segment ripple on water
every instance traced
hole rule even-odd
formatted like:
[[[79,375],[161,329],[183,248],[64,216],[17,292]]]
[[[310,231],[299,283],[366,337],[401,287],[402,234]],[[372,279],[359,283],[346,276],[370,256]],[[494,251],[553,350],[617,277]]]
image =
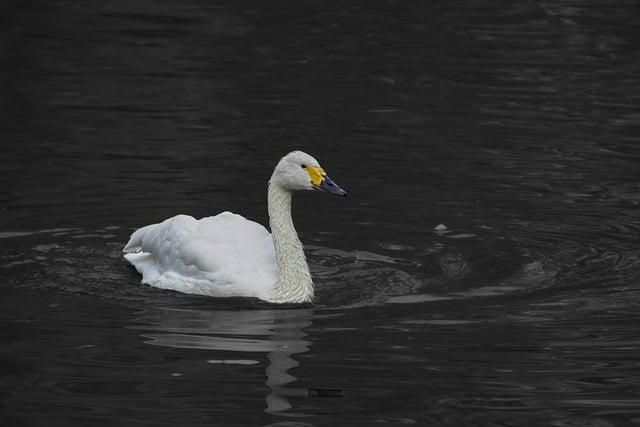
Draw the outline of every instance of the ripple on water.
[[[394,247],[387,249],[395,255],[380,254],[364,250],[346,251],[318,246],[308,246],[307,253],[317,289],[317,304],[327,307],[356,307],[388,303],[398,304],[431,302],[448,299],[495,296],[519,292],[525,292],[549,285],[556,274],[549,259],[529,261],[519,266],[502,267],[498,264],[499,256],[486,256],[476,252],[491,242],[474,239],[472,251],[467,255],[440,242],[416,255]],[[181,295],[138,284],[139,276],[122,258],[121,248],[128,235],[126,230],[113,234],[118,228],[106,227],[100,230],[66,229],[69,235],[63,236],[56,235],[60,229],[38,231],[11,237],[14,246],[0,255],[1,268],[11,270],[10,280],[18,287],[38,288],[74,294],[88,294],[108,298],[131,299],[177,298]],[[488,269],[496,271],[496,277],[483,277]]]

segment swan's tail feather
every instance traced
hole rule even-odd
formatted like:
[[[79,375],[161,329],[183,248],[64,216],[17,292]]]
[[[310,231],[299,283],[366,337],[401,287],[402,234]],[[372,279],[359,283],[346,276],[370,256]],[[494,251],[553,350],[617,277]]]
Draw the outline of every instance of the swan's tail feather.
[[[131,236],[128,242],[123,249],[123,252],[129,254],[143,251],[142,250],[142,243],[145,236],[150,230],[156,226],[156,224],[152,224],[141,228],[135,231]]]
[[[135,253],[126,253],[124,256],[125,259],[131,263],[142,276],[142,283],[152,284],[154,280],[157,275],[157,270],[154,259],[151,254],[144,252],[139,252]]]
[[[158,272],[155,260],[152,254],[148,252],[145,252],[143,243],[148,234],[155,228],[157,224],[153,224],[141,228],[135,231],[131,236],[128,242],[123,249],[125,259],[133,265],[142,276],[142,283],[152,284],[158,278]]]

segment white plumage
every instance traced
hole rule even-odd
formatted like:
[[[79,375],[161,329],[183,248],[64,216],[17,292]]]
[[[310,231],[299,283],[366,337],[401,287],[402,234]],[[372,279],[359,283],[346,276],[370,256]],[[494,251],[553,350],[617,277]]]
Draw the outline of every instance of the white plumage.
[[[186,293],[220,297],[243,296],[267,299],[276,281],[277,271],[275,252],[271,235],[262,225],[230,212],[224,212],[218,215],[197,220],[191,216],[179,215],[168,219],[158,224],[149,225],[136,231],[124,249],[126,259],[131,262],[142,275],[143,283],[166,289],[170,289]]]
[[[220,297],[238,296],[259,298],[271,302],[307,302],[313,299],[313,285],[304,253],[291,219],[291,192],[297,190],[322,189],[333,194],[347,195],[329,179],[313,157],[301,152],[295,151],[282,158],[276,167],[269,183],[268,195],[269,215],[273,236],[261,225],[236,214],[226,212],[198,220],[188,215],[178,215],[157,224],[148,225],[134,232],[124,249],[125,257],[142,274],[142,283],[165,289],[170,289],[186,293]]]

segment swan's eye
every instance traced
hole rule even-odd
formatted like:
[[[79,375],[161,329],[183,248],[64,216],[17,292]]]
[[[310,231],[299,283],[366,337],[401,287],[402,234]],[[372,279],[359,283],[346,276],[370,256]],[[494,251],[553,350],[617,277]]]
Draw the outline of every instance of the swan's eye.
[[[304,169],[306,169],[307,165],[303,163],[302,165],[301,163],[301,167]]]

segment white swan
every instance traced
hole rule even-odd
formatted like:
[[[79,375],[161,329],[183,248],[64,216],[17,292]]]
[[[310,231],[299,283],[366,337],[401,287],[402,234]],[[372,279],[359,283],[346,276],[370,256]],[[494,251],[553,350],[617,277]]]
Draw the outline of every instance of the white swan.
[[[272,235],[261,225],[236,214],[225,212],[198,220],[186,215],[178,215],[159,223],[146,226],[135,231],[124,248],[125,257],[142,275],[142,283],[160,288],[176,290],[185,293],[221,297],[239,296],[252,297],[275,303],[300,303],[313,301],[314,288],[302,245],[295,230],[291,215],[292,192],[298,190],[323,190],[332,194],[346,196],[346,192],[331,180],[313,157],[300,151],[294,151],[283,157],[275,168],[268,185],[268,211]]]

